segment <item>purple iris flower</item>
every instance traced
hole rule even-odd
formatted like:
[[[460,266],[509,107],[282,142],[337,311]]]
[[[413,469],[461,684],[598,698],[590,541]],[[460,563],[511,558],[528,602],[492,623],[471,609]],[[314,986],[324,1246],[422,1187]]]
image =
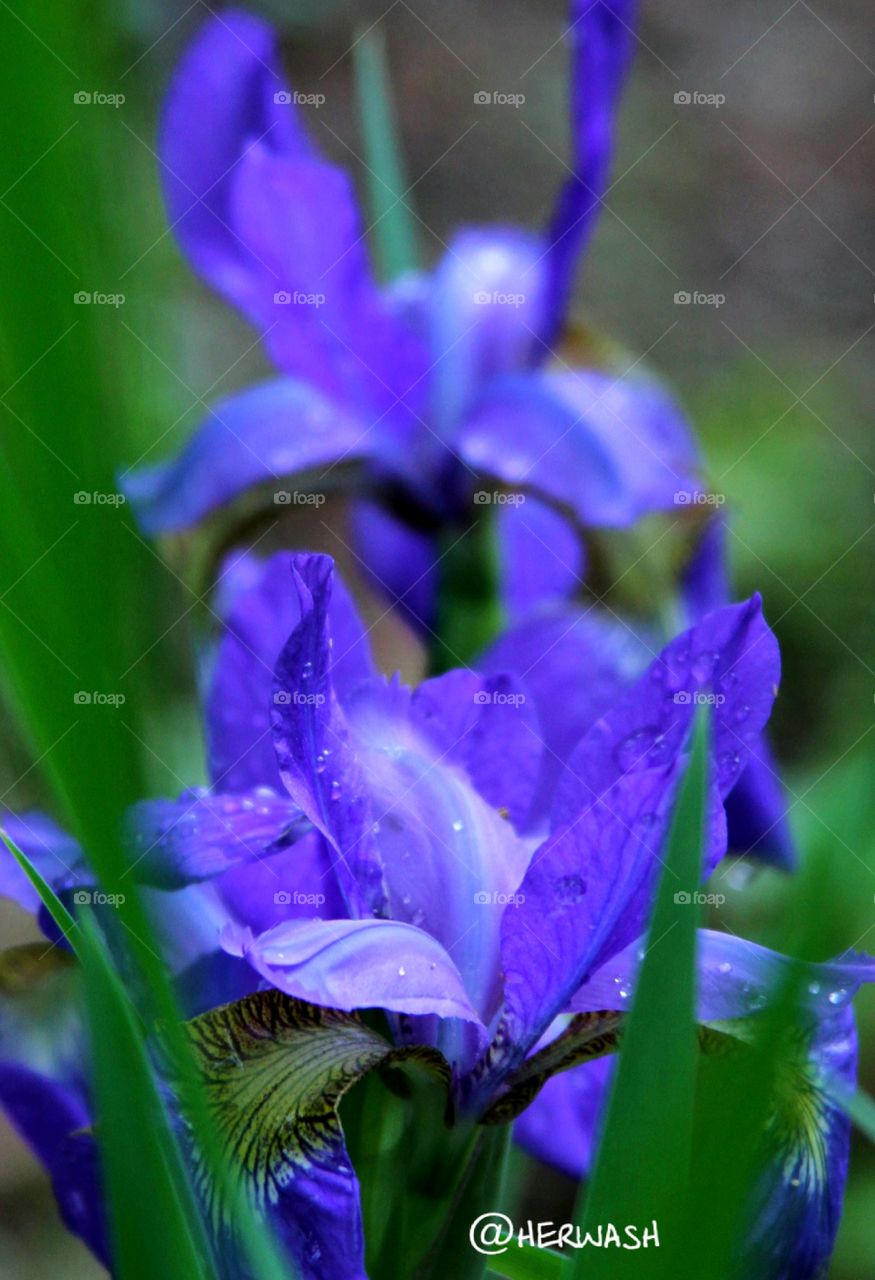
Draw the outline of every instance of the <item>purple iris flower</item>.
[[[309,1035],[335,1025],[385,1054],[414,1051],[445,1062],[457,1126],[513,1120],[556,1066],[550,1045],[558,1037],[584,1061],[593,1044],[610,1039],[634,989],[640,946],[698,698],[714,700],[711,781],[703,863],[709,875],[728,849],[724,801],[748,763],[768,717],[779,677],[777,646],[756,599],[715,609],[661,649],[638,678],[620,684],[565,756],[570,767],[547,777],[550,748],[539,728],[537,698],[516,674],[455,670],[409,689],[375,670],[363,624],[326,556],[277,554],[258,571],[246,560],[233,566],[237,592],[215,658],[207,699],[210,788],[138,805],[131,817],[131,869],[142,884],[190,1012],[206,1010],[208,1045],[226,1027],[237,1062],[243,1029],[234,1012],[210,1007],[260,991],[306,1003]],[[851,956],[811,970],[805,1000],[804,1123],[791,1124],[770,1168],[753,1246],[769,1257],[769,1276],[814,1277],[832,1247],[847,1163],[849,1128],[829,1089],[855,1079],[852,994],[875,974],[871,960]],[[66,1221],[105,1256],[92,1141],[80,1128],[89,1113],[86,1060],[77,1029],[60,1040],[53,1025],[14,1018],[14,991],[2,998],[0,1087],[6,1108],[52,1172]],[[264,1160],[246,1166],[254,1197],[307,1280],[361,1280],[365,1276],[358,1184],[339,1129],[308,1145],[305,1160],[270,1134]],[[755,1016],[784,972],[783,958],[736,938],[702,931],[699,940],[699,1018],[728,1032]],[[87,883],[79,853],[51,823],[31,817],[15,820],[14,837],[77,907],[75,886]],[[537,1129],[537,1101],[521,1136],[549,1160],[580,1167],[562,1128]],[[572,1069],[545,1089],[571,1081],[594,1116],[599,1064]],[[386,1040],[346,1019],[357,1010],[383,1011]],[[272,1004],[272,1022],[258,1027],[257,1046],[290,1029]],[[9,872],[6,892],[26,894],[24,883]],[[226,1223],[221,1248],[233,1256],[233,1231]],[[563,1014],[595,1018],[560,1029]]]
[[[634,43],[635,0],[575,0],[571,10],[573,172],[542,235],[506,226],[461,229],[433,270],[378,286],[370,270],[363,222],[349,177],[322,156],[281,73],[275,34],[256,18],[232,10],[207,22],[185,54],[168,93],[158,147],[170,225],[194,269],[253,323],[280,375],[217,403],[175,460],[143,467],[124,482],[146,531],[161,534],[186,529],[250,491],[351,491],[356,542],[371,575],[421,628],[434,624],[441,541],[457,536],[479,515],[475,496],[503,486],[528,491],[524,517],[513,502],[495,506],[503,600],[513,617],[537,599],[574,590],[584,568],[577,527],[624,527],[648,512],[671,509],[676,491],[697,489],[698,455],[682,414],[662,388],[640,374],[546,367],[564,323],[576,263],[592,234],[611,168],[615,112]]]
[[[533,611],[509,627],[480,658],[477,666],[485,672],[511,672],[525,682],[537,710],[539,730],[546,746],[541,762],[540,794],[543,801],[574,768],[571,752],[582,735],[646,669],[668,638],[660,624],[634,622],[598,605],[555,601]],[[786,795],[765,734],[755,743],[748,742],[747,763],[726,798],[729,851],[753,856],[760,861],[789,871],[795,864],[795,848],[788,824]],[[726,522],[720,515],[704,528],[683,579],[680,594],[681,615],[690,626],[731,601],[725,546]],[[740,707],[736,729],[739,741],[749,726]]]

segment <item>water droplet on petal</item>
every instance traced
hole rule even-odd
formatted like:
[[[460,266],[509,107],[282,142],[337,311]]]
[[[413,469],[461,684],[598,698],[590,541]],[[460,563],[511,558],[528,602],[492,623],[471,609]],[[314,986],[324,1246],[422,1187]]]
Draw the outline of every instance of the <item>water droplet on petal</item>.
[[[572,874],[557,879],[554,883],[554,889],[560,902],[571,904],[581,901],[586,892],[586,883],[582,876]]]

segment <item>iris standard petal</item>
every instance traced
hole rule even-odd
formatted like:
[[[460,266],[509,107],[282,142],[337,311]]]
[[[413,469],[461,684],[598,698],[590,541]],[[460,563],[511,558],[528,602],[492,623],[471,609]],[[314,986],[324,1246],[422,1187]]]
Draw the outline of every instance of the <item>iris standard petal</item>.
[[[681,411],[656,383],[634,376],[619,378],[600,372],[575,371],[570,373],[508,377],[494,382],[463,424],[455,441],[455,449],[470,466],[517,489],[529,490],[566,510],[585,526],[622,527],[653,511],[676,509],[676,494],[698,492],[698,462],[694,444]]]
[[[565,605],[545,609],[507,629],[477,663],[484,672],[510,671],[520,677],[538,712],[538,733],[544,743],[540,779],[529,824],[536,828],[546,822],[561,775],[566,771],[573,750],[588,729],[604,714],[640,674],[657,650],[656,634],[639,625],[633,627],[593,606],[586,608]]]
[[[231,9],[208,20],[188,48],[175,73],[165,103],[158,148],[166,203],[171,226],[196,271],[251,317],[263,318],[268,274],[234,221],[230,198],[237,168],[251,146],[257,143],[283,155],[307,156],[313,152],[282,75],[276,37],[271,27],[250,14]]]
[[[501,503],[495,510],[497,551],[499,560],[501,600],[508,620],[511,624],[530,615],[534,609],[568,598],[582,587],[585,570],[585,551],[578,533],[564,518],[547,504],[528,497],[524,502]]]
[[[601,720],[591,728],[573,754],[558,788],[553,817],[555,823],[571,822],[593,797],[604,793],[618,776],[659,767],[675,759],[692,723],[697,703],[713,706],[712,745],[715,769],[711,787],[724,799],[737,781],[759,739],[772,708],[780,677],[778,645],[764,618],[758,595],[746,602],[713,611],[697,625],[675,638]],[[709,873],[726,851],[723,823],[713,830],[705,852],[705,870]]]
[[[457,232],[433,276],[429,306],[433,370],[430,382],[430,417],[440,438],[450,441],[457,425],[489,380],[525,367],[530,361],[533,335],[544,326],[544,284],[540,238],[515,228],[469,229]]]
[[[531,850],[497,809],[516,807],[512,776],[500,776],[497,747],[502,737],[520,772],[518,786],[521,797],[536,777],[538,742],[526,730],[527,713],[512,682],[495,677],[484,682],[459,672],[426,684],[413,694],[396,681],[362,681],[339,705],[328,671],[327,601],[331,590],[331,562],[324,556],[297,559],[303,619],[281,655],[276,681],[288,691],[307,689],[313,700],[293,699],[274,708],[274,726],[281,772],[289,792],[335,848],[352,915],[387,915],[427,930],[444,945],[458,967],[474,1007],[486,1022],[500,1001],[498,945],[501,918],[524,874]]]
[[[226,589],[226,630],[218,645],[206,697],[209,772],[216,788],[240,793],[263,785],[283,791],[270,728],[274,671],[281,650],[300,620],[300,607],[293,577],[293,555],[280,551],[263,562],[250,555],[237,560],[222,573],[231,590]],[[333,646],[330,656],[332,680],[341,693],[374,673],[367,633],[344,583],[340,579],[334,585],[329,610]],[[294,691],[279,690],[279,697],[291,697]]]
[[[571,121],[573,142],[572,153],[573,174],[566,181],[560,193],[547,234],[548,243],[545,267],[547,282],[547,324],[542,339],[548,344],[555,342],[561,330],[573,286],[576,261],[591,238],[608,185],[614,149],[615,119],[619,99],[635,45],[636,0],[573,0],[568,31],[572,49]]]
[[[763,862],[791,871],[798,860],[788,820],[788,802],[766,733],[758,743],[751,748],[751,758],[726,801],[730,850],[755,857]],[[728,526],[727,517],[719,511],[705,526],[682,579],[681,594],[688,619],[694,622],[729,601],[731,597],[726,541]]]
[[[776,641],[763,619],[758,598],[716,612],[668,646],[653,665],[585,735],[560,782],[553,813],[554,833],[535,853],[519,892],[524,902],[503,918],[501,952],[507,990],[498,1062],[517,1065],[583,980],[641,933],[647,917],[661,849],[667,834],[676,786],[685,766],[685,749],[697,698],[710,696],[715,700],[711,746],[714,761],[706,826],[708,838],[705,860],[709,871],[727,848],[723,799],[747,758],[746,732],[756,741],[771,707],[779,672]]]

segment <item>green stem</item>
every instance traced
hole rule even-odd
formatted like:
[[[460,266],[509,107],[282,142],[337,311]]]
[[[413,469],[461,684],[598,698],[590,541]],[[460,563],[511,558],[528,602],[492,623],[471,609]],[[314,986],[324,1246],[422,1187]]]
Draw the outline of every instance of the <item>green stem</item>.
[[[489,507],[485,507],[467,530],[452,525],[442,536],[443,552],[439,564],[440,577],[436,626],[431,655],[431,674],[439,674],[453,668],[472,664],[504,626],[504,613],[500,598],[500,569],[495,527]]]

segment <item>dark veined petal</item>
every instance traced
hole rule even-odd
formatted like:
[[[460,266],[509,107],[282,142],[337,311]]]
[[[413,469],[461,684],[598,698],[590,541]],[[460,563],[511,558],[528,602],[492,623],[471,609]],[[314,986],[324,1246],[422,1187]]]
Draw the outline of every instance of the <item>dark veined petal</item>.
[[[290,102],[281,68],[275,33],[269,26],[252,15],[231,9],[205,23],[185,53],[175,73],[166,100],[159,140],[162,177],[170,224],[193,266],[206,280],[251,315],[261,315],[267,273],[234,224],[230,198],[237,168],[251,146],[258,143],[280,154],[306,157],[314,151],[301,124],[299,112]]]
[[[747,733],[756,742],[771,707],[779,672],[777,647],[756,599],[718,611],[668,646],[653,665],[585,735],[561,781],[553,814],[554,834],[536,851],[520,890],[522,903],[503,917],[501,950],[505,981],[504,1018],[487,1071],[516,1066],[585,978],[638,936],[644,927],[693,720],[696,698],[712,695],[714,702],[712,745],[714,760],[707,823],[706,867],[710,871],[726,849],[726,829],[722,801],[747,757]]]
[[[617,377],[601,372],[574,371],[570,373],[519,375],[496,380],[462,425],[454,446],[467,465],[512,487],[529,490],[549,502],[563,507],[585,526],[623,527],[651,511],[676,510],[676,493],[690,494],[699,491],[697,451],[682,413],[657,383],[635,376]]]
[[[269,990],[200,1016],[189,1024],[194,1046],[202,1067],[208,1096],[226,1152],[240,1172],[241,1187],[274,1230],[295,1263],[301,1280],[365,1280],[362,1227],[358,1185],[345,1145],[336,1107],[347,1090],[371,1069],[392,1065],[417,1064],[448,1083],[448,1068],[438,1053],[423,1047],[396,1050],[352,1015],[309,1005]],[[232,1209],[201,1179],[215,1232],[233,1249],[235,1237]]]
[[[248,554],[223,568],[221,576],[226,584],[226,630],[219,644],[208,686],[206,709],[209,771],[216,789],[238,792],[265,785],[282,791],[270,725],[274,671],[280,652],[300,620],[300,608],[293,578],[293,556],[281,551],[263,562]],[[332,639],[331,664],[332,679],[340,694],[374,673],[367,633],[344,583],[338,578],[334,585],[329,608]]]
[[[562,189],[547,233],[548,245],[545,267],[547,282],[547,326],[542,336],[546,344],[554,343],[561,329],[574,281],[574,265],[591,238],[610,177],[613,156],[616,109],[635,44],[636,0],[574,0],[571,7],[569,33],[572,51],[571,118],[573,140],[572,161],[573,173]]]
[[[51,1176],[61,1212],[68,1229],[82,1238],[107,1266],[107,1240],[96,1175],[96,1148],[89,1130],[92,1119],[85,1082],[87,1067],[86,1039],[79,1006],[77,969],[71,955],[60,947],[47,950],[43,943],[12,948],[0,954],[0,1103],[14,1128],[29,1145]]]
[[[816,1280],[830,1255],[838,1228],[849,1154],[850,1122],[835,1097],[856,1084],[856,1035],[851,1001],[861,985],[875,980],[875,958],[850,953],[827,963],[805,965],[795,1040],[777,1078],[774,1108],[766,1135],[764,1172],[755,1196],[757,1208],[748,1243],[753,1274],[766,1274],[770,1280]],[[788,958],[735,936],[701,929],[698,936],[698,1018],[713,1025],[699,1036],[704,1053],[743,1052],[755,1020],[796,964]],[[633,990],[641,953],[637,942],[616,957],[576,993],[570,1005],[575,1010],[598,1010],[622,988],[625,1004]]]
[[[456,968],[446,951],[433,937],[409,924],[372,918],[360,920],[320,919],[287,921],[257,936],[246,930],[228,929],[222,943],[230,953],[243,956],[271,985],[293,997],[348,1012],[359,1009],[379,1008],[410,1015],[460,1018],[480,1025]]]
[[[359,462],[379,445],[379,438],[362,421],[330,401],[313,386],[294,378],[280,378],[231,395],[212,409],[175,460],[139,468],[120,481],[134,507],[141,527],[151,534],[185,530],[258,485],[274,484],[274,502],[291,503],[291,493],[316,488],[335,464]]]

